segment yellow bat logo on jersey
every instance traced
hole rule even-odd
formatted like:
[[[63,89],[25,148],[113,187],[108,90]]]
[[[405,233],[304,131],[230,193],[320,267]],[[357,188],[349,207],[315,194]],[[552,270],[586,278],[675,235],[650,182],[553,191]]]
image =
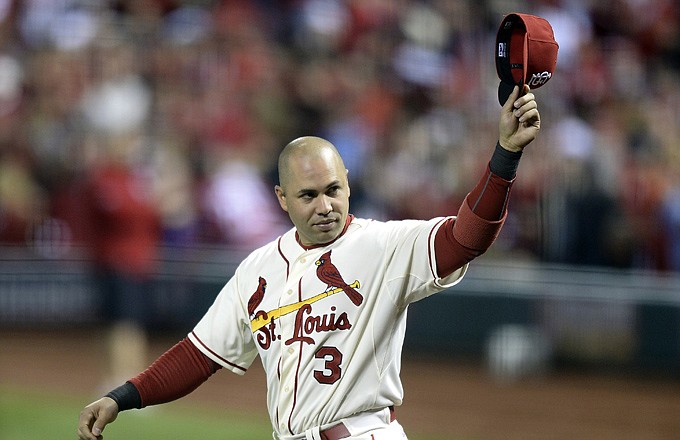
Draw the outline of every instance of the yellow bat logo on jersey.
[[[306,305],[314,303],[329,296],[342,292],[347,288],[336,288],[323,292],[305,300],[284,306],[278,308],[266,313],[258,313],[256,317],[251,320],[251,328],[253,333],[259,330],[273,320],[297,311]],[[350,287],[356,289],[360,288],[360,282],[356,279],[353,283],[349,284]]]

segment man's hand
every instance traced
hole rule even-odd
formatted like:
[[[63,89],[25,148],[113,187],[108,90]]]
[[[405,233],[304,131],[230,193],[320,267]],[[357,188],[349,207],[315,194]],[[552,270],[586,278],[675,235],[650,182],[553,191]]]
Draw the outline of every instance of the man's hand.
[[[503,107],[501,113],[499,127],[499,143],[504,149],[514,152],[518,152],[524,149],[529,143],[535,139],[540,129],[540,117],[534,95],[530,90],[529,85],[524,85],[524,94],[519,97],[519,86],[516,86]]]
[[[118,407],[115,401],[108,397],[104,397],[90,404],[84,408],[80,414],[78,426],[78,438],[81,440],[99,440],[103,439],[102,432],[105,426],[115,420],[119,412]]]

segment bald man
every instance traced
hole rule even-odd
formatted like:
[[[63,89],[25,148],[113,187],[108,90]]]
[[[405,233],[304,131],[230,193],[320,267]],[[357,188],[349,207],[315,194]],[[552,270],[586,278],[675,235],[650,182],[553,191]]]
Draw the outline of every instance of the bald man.
[[[344,162],[331,142],[317,137],[302,137],[286,145],[279,156],[279,183],[274,190],[281,208],[288,213],[294,228],[247,256],[221,291],[215,301],[188,336],[166,352],[145,371],[82,410],[77,434],[81,440],[99,439],[105,426],[114,420],[120,411],[172,401],[189,393],[222,368],[242,376],[257,356],[262,362],[267,378],[267,403],[275,440],[407,439],[394,409],[402,404],[403,390],[399,376],[408,305],[455,285],[463,278],[469,262],[486,251],[496,238],[507,214],[507,202],[522,151],[536,136],[540,128],[540,117],[533,94],[526,85],[521,97],[517,86],[501,110],[498,142],[485,173],[465,199],[456,216],[429,219],[385,222],[356,218],[349,211],[350,187]]]

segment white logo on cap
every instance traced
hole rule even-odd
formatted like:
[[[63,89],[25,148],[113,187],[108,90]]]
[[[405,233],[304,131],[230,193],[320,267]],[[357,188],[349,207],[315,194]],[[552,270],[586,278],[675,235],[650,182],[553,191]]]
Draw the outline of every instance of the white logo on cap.
[[[537,73],[533,74],[531,78],[527,83],[530,87],[538,87],[545,84],[551,77],[552,75],[549,71],[545,71],[541,73]]]
[[[499,43],[498,46],[498,57],[502,58],[506,57],[506,43]]]

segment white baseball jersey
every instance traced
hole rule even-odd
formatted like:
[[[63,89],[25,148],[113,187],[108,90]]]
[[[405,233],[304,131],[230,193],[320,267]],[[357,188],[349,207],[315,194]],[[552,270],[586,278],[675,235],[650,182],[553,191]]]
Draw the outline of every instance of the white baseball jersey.
[[[270,417],[277,436],[291,436],[315,427],[324,427],[351,415],[402,403],[403,389],[399,376],[408,305],[459,282],[467,268],[467,264],[442,280],[436,274],[434,236],[444,217],[427,221],[414,220],[383,222],[354,218],[344,233],[332,243],[306,250],[296,241],[294,229],[249,255],[240,265],[206,314],[189,335],[190,340],[211,359],[237,374],[244,374],[259,353],[267,378],[267,400]]]

